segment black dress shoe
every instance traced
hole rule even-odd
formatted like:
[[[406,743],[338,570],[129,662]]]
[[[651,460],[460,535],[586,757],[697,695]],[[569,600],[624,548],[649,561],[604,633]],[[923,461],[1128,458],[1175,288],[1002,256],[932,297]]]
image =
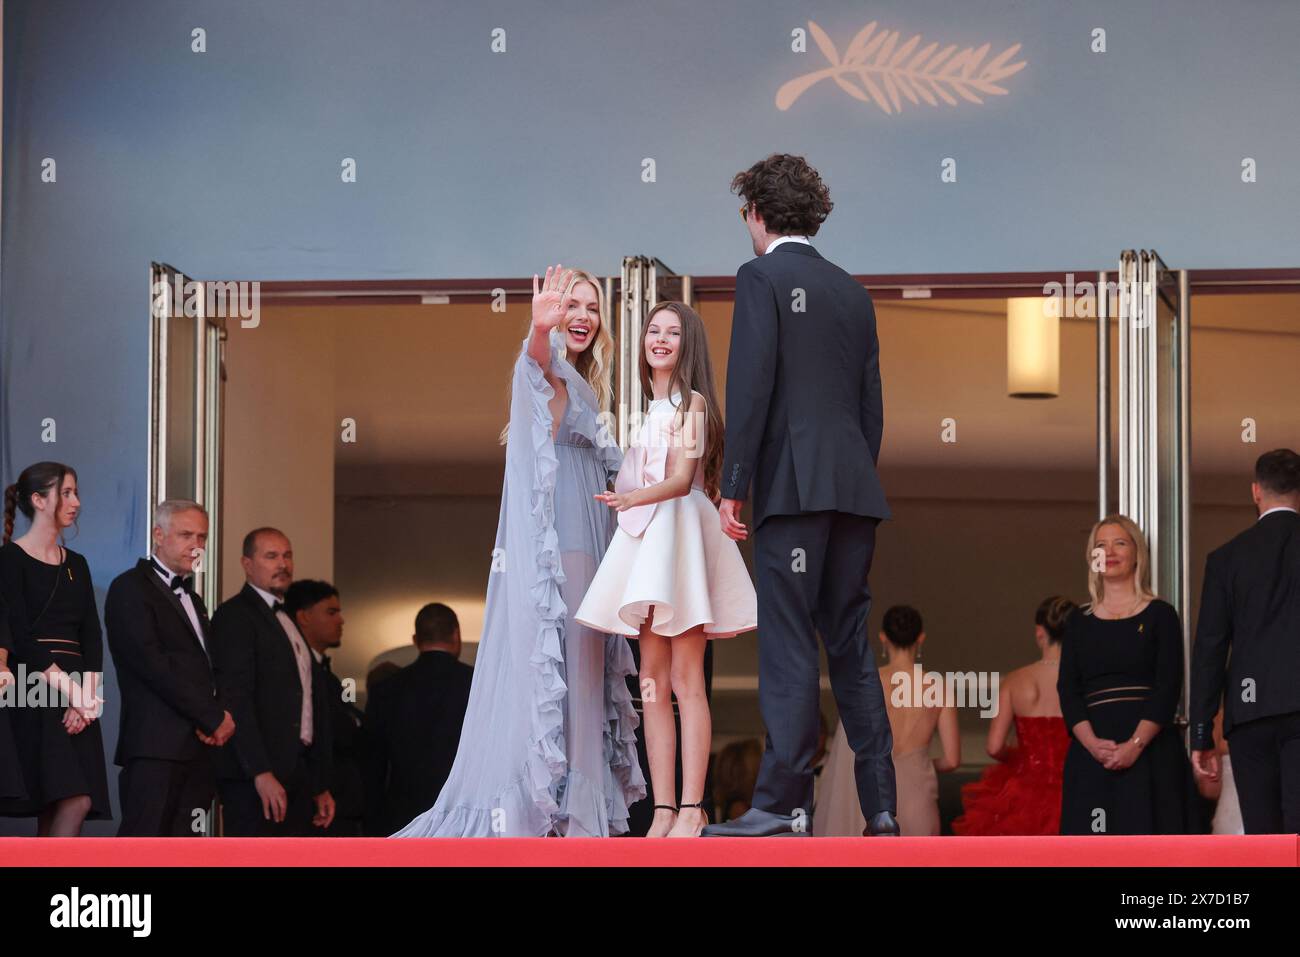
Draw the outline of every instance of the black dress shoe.
[[[901,836],[901,830],[893,814],[887,810],[875,814],[864,830],[863,836]]]
[[[805,816],[796,817],[789,815],[784,815],[755,808],[751,808],[733,821],[707,825],[702,832],[702,836],[735,837],[777,837],[810,836],[811,820]]]

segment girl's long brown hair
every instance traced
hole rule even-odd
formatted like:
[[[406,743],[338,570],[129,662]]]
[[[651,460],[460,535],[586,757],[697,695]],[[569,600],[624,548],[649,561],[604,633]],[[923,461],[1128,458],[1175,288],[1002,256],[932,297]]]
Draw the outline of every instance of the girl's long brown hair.
[[[684,428],[692,389],[705,396],[707,431],[703,461],[704,492],[716,505],[720,500],[720,480],[724,448],[724,428],[714,385],[714,377],[705,329],[701,318],[695,310],[683,302],[670,301],[657,304],[646,318],[646,328],[660,311],[672,311],[680,318],[682,332],[677,363],[670,376],[668,395],[678,392],[682,395],[678,411],[679,426]],[[642,388],[645,395],[652,395],[651,374],[643,338],[640,348],[639,369]]]

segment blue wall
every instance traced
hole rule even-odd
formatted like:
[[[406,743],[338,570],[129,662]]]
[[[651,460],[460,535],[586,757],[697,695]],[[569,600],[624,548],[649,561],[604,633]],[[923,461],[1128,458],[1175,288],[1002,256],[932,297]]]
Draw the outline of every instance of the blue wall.
[[[999,2],[919,0],[794,5],[775,2],[339,2],[335,0],[6,2],[4,30],[3,252],[0,261],[0,465],[7,484],[28,461],[55,457],[78,466],[86,507],[75,547],[87,554],[101,587],[141,552],[146,460],[147,263],[163,259],[203,279],[523,276],[557,259],[611,272],[625,254],[646,252],[693,274],[729,274],[752,255],[727,185],[733,173],[776,149],[806,154],[828,180],[837,206],[817,245],[851,272],[951,272],[1106,267],[1124,246],[1155,246],[1171,265],[1198,268],[1300,266],[1296,236],[1300,4],[1289,2]],[[783,112],[773,102],[781,83],[825,65],[820,52],[791,53],[789,32],[813,18],[843,47],[868,20],[943,44],[992,45],[991,56],[1017,42],[1027,66],[983,105],[913,106],[891,116],[823,81]],[[58,420],[58,444],[42,445],[38,425],[47,415]],[[357,158],[359,182],[340,183],[340,160]],[[490,29],[507,29],[507,53],[489,52]],[[1243,156],[1258,160],[1259,182],[1240,182]],[[957,159],[958,183],[939,182],[942,158]],[[1092,28],[1106,28],[1108,53],[1089,52]],[[190,30],[206,28],[208,53],[190,52]],[[641,183],[641,159],[656,158],[658,182]],[[42,158],[57,160],[58,183],[41,183]]]

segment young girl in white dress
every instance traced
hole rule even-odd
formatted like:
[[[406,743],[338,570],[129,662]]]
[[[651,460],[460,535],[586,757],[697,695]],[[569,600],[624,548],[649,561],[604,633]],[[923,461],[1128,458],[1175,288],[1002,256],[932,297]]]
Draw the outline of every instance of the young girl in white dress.
[[[681,302],[659,303],[648,318],[639,365],[642,388],[653,397],[618,474],[614,490],[594,496],[617,510],[617,529],[574,619],[601,632],[638,637],[645,734],[656,813],[647,837],[697,836],[707,822],[703,801],[711,735],[711,719],[704,687],[703,658],[707,640],[732,637],[757,627],[756,594],[736,542],[722,534],[717,506],[724,436],[703,323],[696,312]],[[674,806],[676,730],[671,702],[675,694],[681,715],[683,784],[681,808]]]

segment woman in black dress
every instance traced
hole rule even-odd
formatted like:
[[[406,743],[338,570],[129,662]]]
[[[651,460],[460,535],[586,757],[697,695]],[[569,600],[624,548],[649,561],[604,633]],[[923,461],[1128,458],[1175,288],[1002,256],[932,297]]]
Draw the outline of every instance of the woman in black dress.
[[[5,492],[4,545],[0,549],[0,589],[6,606],[13,650],[9,663],[16,674],[43,674],[47,683],[45,707],[15,707],[10,716],[28,801],[16,813],[37,818],[39,836],[79,836],[84,819],[111,818],[100,720],[103,644],[89,568],[83,556],[60,545],[62,530],[74,523],[80,507],[74,470],[58,463],[44,462],[28,467]],[[16,510],[31,519],[30,529],[19,538],[10,542]]]
[[[9,661],[13,649],[3,597],[0,592],[0,815],[9,816],[12,811],[20,809],[26,804],[27,796],[11,724],[11,715],[20,690],[17,686]]]
[[[1152,593],[1147,545],[1140,529],[1126,516],[1111,514],[1093,527],[1087,546],[1091,603],[1071,613],[1063,639],[1058,684],[1062,713],[1073,737],[1063,767],[1061,834],[1183,834],[1205,832],[1204,810],[1195,789],[1190,763],[1174,721],[1183,683],[1183,631],[1176,609]]]

